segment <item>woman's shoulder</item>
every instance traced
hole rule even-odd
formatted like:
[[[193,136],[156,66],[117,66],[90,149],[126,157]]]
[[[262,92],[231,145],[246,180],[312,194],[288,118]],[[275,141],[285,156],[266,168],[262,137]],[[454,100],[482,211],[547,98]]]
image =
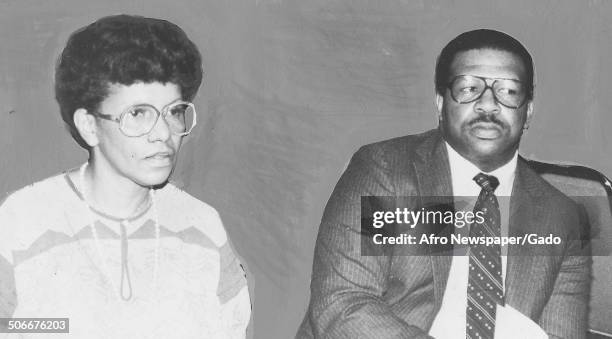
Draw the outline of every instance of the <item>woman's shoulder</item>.
[[[32,214],[33,209],[46,209],[53,208],[56,204],[61,202],[64,198],[68,198],[69,189],[66,181],[65,174],[58,174],[33,183],[23,187],[7,195],[0,205],[0,210],[11,209],[12,212],[21,212],[18,214]]]
[[[0,204],[0,245],[2,249],[27,247],[41,235],[50,230],[56,231],[65,221],[65,201],[69,200],[70,189],[65,181],[64,174],[59,174],[33,183],[17,190],[7,195]]]
[[[167,183],[163,188],[157,190],[156,194],[159,217],[164,225],[170,225],[176,233],[190,228],[194,228],[212,240],[217,247],[223,246],[227,241],[227,235],[219,214],[214,207],[184,191],[171,183]]]

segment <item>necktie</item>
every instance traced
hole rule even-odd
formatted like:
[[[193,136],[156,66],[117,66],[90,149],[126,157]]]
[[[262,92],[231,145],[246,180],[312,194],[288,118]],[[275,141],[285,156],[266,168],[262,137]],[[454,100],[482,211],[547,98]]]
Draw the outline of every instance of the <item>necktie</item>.
[[[501,275],[502,270],[501,261],[501,245],[494,245],[476,244],[470,246],[469,273],[467,296],[466,325],[466,339],[493,338],[495,330],[496,304],[504,305],[504,293]],[[500,214],[498,201],[494,193],[499,183],[496,177],[480,173],[473,178],[482,188],[474,208],[474,213],[482,213],[485,222],[480,223],[474,222],[470,227],[470,237],[500,237]]]

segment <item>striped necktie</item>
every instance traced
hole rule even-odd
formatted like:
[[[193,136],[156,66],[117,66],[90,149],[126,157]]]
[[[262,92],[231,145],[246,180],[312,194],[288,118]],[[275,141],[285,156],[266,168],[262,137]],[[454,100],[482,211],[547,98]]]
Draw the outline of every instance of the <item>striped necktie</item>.
[[[467,296],[466,325],[466,339],[494,338],[495,330],[496,304],[504,305],[504,292],[502,279],[501,248],[500,244],[494,245],[477,244],[470,246],[469,273]],[[482,223],[473,223],[470,228],[470,237],[500,237],[500,213],[498,201],[494,193],[499,183],[496,177],[480,173],[473,178],[482,189],[474,207],[474,213],[481,213],[484,219]]]

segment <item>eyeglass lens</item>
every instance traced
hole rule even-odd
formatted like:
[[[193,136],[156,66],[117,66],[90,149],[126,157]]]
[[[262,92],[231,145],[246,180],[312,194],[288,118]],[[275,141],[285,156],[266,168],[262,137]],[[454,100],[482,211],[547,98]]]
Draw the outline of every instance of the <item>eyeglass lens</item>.
[[[498,101],[505,106],[512,108],[517,108],[521,106],[526,97],[525,87],[520,81],[509,79],[494,79],[491,87],[493,94]],[[472,76],[458,76],[453,81],[450,86],[452,97],[459,103],[468,103],[477,100],[483,93],[487,87],[486,79]]]
[[[153,107],[148,105],[138,105],[129,109],[122,117],[121,126],[125,134],[132,136],[138,136],[146,134],[152,130],[158,119],[159,112]],[[163,116],[171,132],[175,134],[182,134],[190,131],[194,123],[195,117],[195,111],[193,105],[186,103],[179,102],[165,108]]]

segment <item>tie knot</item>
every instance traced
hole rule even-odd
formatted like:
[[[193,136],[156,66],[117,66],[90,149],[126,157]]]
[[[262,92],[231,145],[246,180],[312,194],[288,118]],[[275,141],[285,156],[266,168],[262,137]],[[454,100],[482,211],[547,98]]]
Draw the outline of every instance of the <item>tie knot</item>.
[[[478,173],[473,179],[481,188],[489,192],[493,193],[495,190],[499,185],[499,181],[495,176],[487,175],[483,173]]]

